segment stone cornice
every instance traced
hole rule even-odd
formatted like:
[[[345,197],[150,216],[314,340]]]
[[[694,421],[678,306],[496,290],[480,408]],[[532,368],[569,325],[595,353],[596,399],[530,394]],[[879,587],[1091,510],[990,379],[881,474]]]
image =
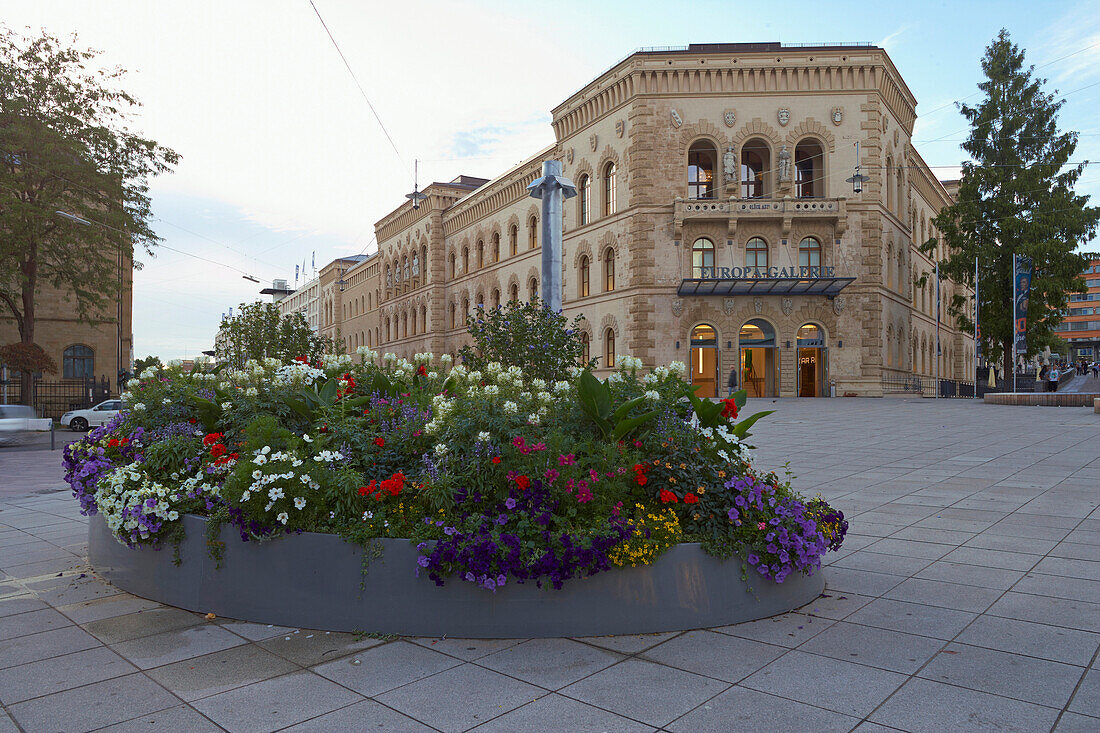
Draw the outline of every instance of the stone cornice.
[[[526,187],[541,175],[543,160],[552,157],[555,151],[553,147],[549,147],[539,154],[505,174],[487,184],[452,206],[443,213],[443,224],[445,236],[453,236],[472,224],[483,220],[507,206],[529,197]],[[532,203],[537,205],[537,201],[531,199]]]
[[[435,210],[445,210],[462,197],[470,193],[469,187],[455,186],[444,183],[432,183],[421,192],[429,197],[417,209],[413,209],[411,201],[407,201],[375,223],[376,239],[379,245],[427,217]]]

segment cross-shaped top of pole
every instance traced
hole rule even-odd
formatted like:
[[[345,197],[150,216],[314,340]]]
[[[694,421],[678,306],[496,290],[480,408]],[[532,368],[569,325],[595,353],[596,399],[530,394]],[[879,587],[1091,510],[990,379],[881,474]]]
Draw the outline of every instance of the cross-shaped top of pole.
[[[544,305],[555,312],[562,312],[561,296],[562,287],[561,276],[562,267],[563,209],[563,200],[577,195],[576,185],[562,175],[562,163],[558,160],[545,160],[543,164],[542,176],[531,183],[527,188],[530,196],[541,200],[542,220],[541,292]]]
[[[560,161],[544,161],[544,175],[531,183],[527,188],[531,197],[538,199],[543,199],[546,193],[552,193],[560,188],[564,199],[575,197],[578,193],[576,187],[570,179],[566,178],[560,174],[561,166]],[[557,172],[547,172],[547,163],[557,163]]]

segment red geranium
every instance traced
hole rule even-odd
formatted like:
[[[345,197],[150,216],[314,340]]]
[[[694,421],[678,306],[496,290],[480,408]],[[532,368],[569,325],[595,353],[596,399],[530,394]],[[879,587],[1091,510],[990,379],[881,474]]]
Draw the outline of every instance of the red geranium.
[[[515,478],[518,489],[525,490],[530,487],[530,481],[527,475],[520,475]]]
[[[108,441],[108,447],[117,447],[119,444],[119,440],[114,438],[113,438]]]
[[[427,371],[425,365],[420,365],[417,369],[417,374],[422,377],[427,377]]]
[[[735,399],[723,399],[724,408],[721,414],[723,418],[732,419],[737,419],[738,410]]]
[[[696,504],[699,500],[698,496],[692,493],[687,493],[683,498],[684,504]]]
[[[501,458],[499,456],[495,456],[491,459],[493,464],[498,464],[501,462]]]
[[[220,433],[210,433],[205,436],[202,443],[206,446],[209,446],[219,442],[224,435]]]
[[[677,496],[670,490],[664,489],[659,494],[660,500],[664,503],[676,503],[678,500]]]
[[[385,443],[384,438],[380,437],[376,437],[373,441],[376,446],[380,448],[384,447]]]

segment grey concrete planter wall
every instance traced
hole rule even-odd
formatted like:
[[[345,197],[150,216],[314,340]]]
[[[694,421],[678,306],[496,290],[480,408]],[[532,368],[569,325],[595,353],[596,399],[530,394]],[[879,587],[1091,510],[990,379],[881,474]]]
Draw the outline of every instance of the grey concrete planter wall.
[[[382,540],[382,556],[371,560],[363,573],[364,550],[333,535],[310,533],[283,537],[266,543],[242,542],[231,526],[221,528],[226,551],[219,570],[206,548],[206,519],[189,515],[183,517],[186,537],[180,549],[182,564],[173,564],[174,550],[130,549],[117,542],[100,516],[91,517],[89,536],[90,561],[99,574],[118,587],[136,595],[197,612],[213,612],[219,616],[277,625],[338,631],[362,631],[403,635],[481,638],[525,638],[647,633],[719,626],[771,616],[809,603],[825,589],[821,571],[812,576],[790,575],[782,585],[761,577],[749,568],[749,583],[742,581],[740,561],[722,561],[705,554],[697,544],[682,544],[667,551],[653,565],[609,571],[567,582],[561,590],[512,583],[494,593],[454,578],[440,588],[425,576],[415,577],[417,551],[407,540]]]

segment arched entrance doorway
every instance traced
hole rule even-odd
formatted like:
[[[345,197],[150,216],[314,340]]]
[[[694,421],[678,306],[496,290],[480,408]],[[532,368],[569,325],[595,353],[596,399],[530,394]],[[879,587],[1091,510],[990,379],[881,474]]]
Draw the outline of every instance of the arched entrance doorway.
[[[763,319],[753,319],[743,325],[739,333],[741,385],[749,397],[767,397],[778,396],[776,341],[775,331],[772,325]]]
[[[799,328],[797,334],[797,355],[798,397],[821,397],[827,395],[827,352],[823,330],[815,324],[806,323]]]
[[[691,336],[691,382],[696,393],[701,398],[709,398],[718,396],[718,359],[717,336],[714,328],[708,324],[700,324],[693,329]]]

